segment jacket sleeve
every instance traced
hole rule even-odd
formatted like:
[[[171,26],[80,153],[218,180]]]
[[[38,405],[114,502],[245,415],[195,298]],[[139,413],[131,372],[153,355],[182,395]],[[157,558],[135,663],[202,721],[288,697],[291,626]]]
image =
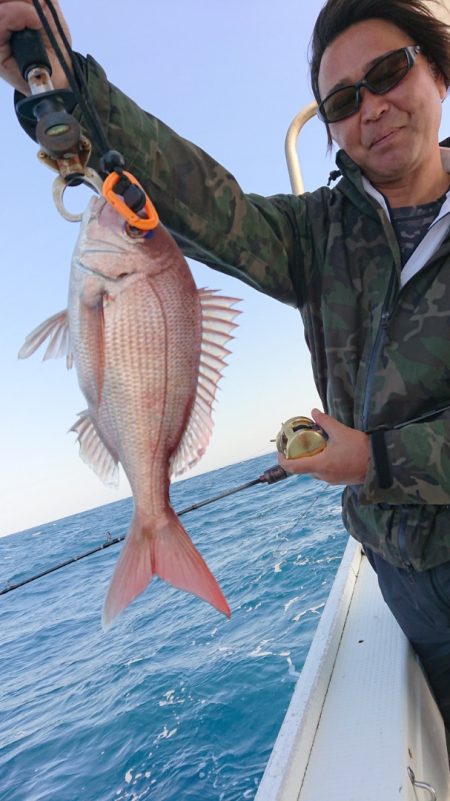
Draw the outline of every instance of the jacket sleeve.
[[[365,482],[361,487],[360,499],[363,504],[384,503],[392,505],[415,504],[445,505],[450,504],[450,411],[446,411],[437,419],[408,424],[394,429],[378,432],[378,437],[371,435],[372,445],[368,471]]]
[[[86,60],[80,56],[92,101],[100,118],[111,147],[121,152],[128,168],[144,186],[156,207],[162,222],[172,233],[185,255],[242,280],[259,290],[293,306],[298,306],[298,288],[302,286],[303,252],[311,247],[311,238],[305,201],[300,197],[285,195],[267,197],[244,193],[232,175],[203,151],[178,135],[155,117],[145,112],[119,90],[108,82],[102,69],[89,55]],[[99,154],[95,149],[89,165],[97,169]],[[291,277],[295,270],[295,289]]]

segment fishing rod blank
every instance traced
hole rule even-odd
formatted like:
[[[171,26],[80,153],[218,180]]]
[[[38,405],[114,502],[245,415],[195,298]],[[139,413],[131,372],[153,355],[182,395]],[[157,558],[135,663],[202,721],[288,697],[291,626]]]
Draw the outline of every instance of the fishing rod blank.
[[[198,502],[177,512],[178,517],[190,512],[234,494],[258,484],[273,484],[288,477],[290,474],[285,471],[278,464],[266,470],[260,477],[228,490],[226,490],[211,498],[203,501]],[[60,569],[68,565],[78,561],[112,546],[124,540],[126,535],[123,535],[113,538],[108,531],[106,541],[100,545],[68,559],[21,581],[14,583],[8,582],[5,587],[0,590],[0,595],[3,595],[21,587]]]

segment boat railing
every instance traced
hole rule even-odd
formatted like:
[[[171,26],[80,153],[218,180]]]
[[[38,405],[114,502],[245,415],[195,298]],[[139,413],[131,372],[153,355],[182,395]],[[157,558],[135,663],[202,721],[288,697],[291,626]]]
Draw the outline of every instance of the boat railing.
[[[316,115],[317,103],[313,101],[303,108],[293,119],[288,129],[285,141],[285,153],[291,185],[292,191],[296,194],[302,194],[305,190],[297,148],[297,142],[301,131],[305,124]]]

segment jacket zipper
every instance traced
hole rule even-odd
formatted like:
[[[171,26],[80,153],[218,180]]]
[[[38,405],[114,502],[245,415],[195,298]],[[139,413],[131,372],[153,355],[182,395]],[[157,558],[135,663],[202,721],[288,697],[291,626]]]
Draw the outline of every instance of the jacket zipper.
[[[375,366],[385,340],[388,322],[390,317],[391,309],[390,309],[396,276],[395,267],[391,273],[390,279],[381,314],[380,321],[372,350],[370,354],[365,386],[364,401],[361,419],[362,423],[362,431],[367,431],[368,423],[369,406],[375,370]]]
[[[396,274],[395,267],[391,274],[388,288],[384,302],[379,325],[370,356],[368,369],[366,378],[364,402],[361,418],[363,431],[367,431],[368,427],[369,406],[375,368],[376,363],[384,343],[388,323],[393,310],[391,304]],[[409,285],[425,269],[429,267],[433,262],[433,258],[420,270],[411,277],[407,283]],[[406,285],[399,287],[398,300]],[[415,420],[407,422],[417,422]],[[421,420],[420,416],[417,421]],[[395,428],[400,426],[392,426]],[[431,227],[435,224],[434,222]]]
[[[387,327],[392,310],[392,299],[393,291],[396,275],[395,266],[391,273],[388,287],[383,305],[380,321],[372,350],[370,356],[366,379],[364,400],[361,418],[362,424],[362,430],[366,431],[368,427],[369,405],[371,396],[375,367],[377,361],[386,337]],[[401,507],[400,516],[398,527],[397,547],[400,558],[411,580],[414,568],[411,562],[407,547],[407,529],[408,511],[406,507]],[[445,218],[450,212],[448,211],[432,223],[429,230],[441,219]],[[408,280],[413,280],[421,270],[419,270]],[[403,289],[402,285],[399,292]],[[389,217],[393,220],[389,213]]]
[[[397,545],[399,553],[405,569],[410,573],[413,571],[413,567],[411,563],[407,548],[406,537],[408,513],[406,507],[401,507],[399,524],[398,529],[398,536]]]
[[[436,409],[413,418],[410,418],[390,427],[394,430],[399,430],[408,425],[414,424],[415,423],[432,421],[434,419],[445,412],[450,410],[450,404],[447,404],[444,406]]]

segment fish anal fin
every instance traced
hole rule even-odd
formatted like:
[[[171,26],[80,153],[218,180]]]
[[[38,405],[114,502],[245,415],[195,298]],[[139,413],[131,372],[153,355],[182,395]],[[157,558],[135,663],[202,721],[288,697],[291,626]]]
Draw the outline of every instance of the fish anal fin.
[[[70,343],[67,310],[64,310],[54,315],[46,320],[34,329],[26,338],[19,352],[18,357],[22,359],[30,357],[47,339],[48,343],[42,359],[44,360],[66,356],[67,367],[71,369],[73,362],[73,357],[70,348]]]
[[[144,525],[136,512],[133,518],[112,578],[104,603],[102,620],[103,628],[108,628],[114,618],[122,612],[136,596],[143,592],[155,574],[179,589],[189,592],[208,602],[218,610],[229,617],[231,613],[225,598],[217,582],[202,557],[193,544],[174,512],[170,509],[163,517],[155,521],[155,528],[151,529],[151,523]]]
[[[201,351],[197,392],[187,426],[179,445],[170,462],[171,475],[179,475],[185,470],[194,466],[205,452],[210,439],[213,427],[212,410],[219,382],[230,351],[225,346],[233,337],[232,331],[237,327],[234,318],[241,312],[233,307],[239,299],[217,295],[215,290],[201,289],[199,293],[202,313],[202,334]]]
[[[98,476],[103,482],[110,485],[117,486],[119,474],[118,467],[118,460],[110,451],[100,437],[87,410],[80,414],[78,419],[70,430],[77,434],[77,440],[80,445],[80,457]]]

